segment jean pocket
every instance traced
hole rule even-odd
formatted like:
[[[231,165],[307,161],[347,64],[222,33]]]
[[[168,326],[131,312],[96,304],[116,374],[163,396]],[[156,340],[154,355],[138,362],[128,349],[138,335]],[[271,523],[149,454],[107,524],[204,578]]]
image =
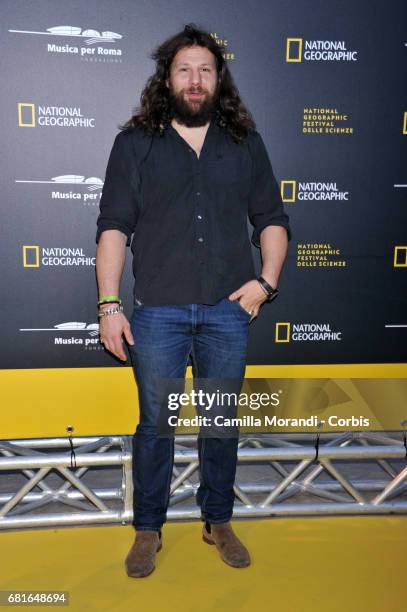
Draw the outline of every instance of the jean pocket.
[[[144,306],[144,304],[139,300],[135,299],[133,303],[133,308],[131,318],[131,320],[133,320],[137,312],[141,311]]]
[[[239,300],[237,299],[235,300],[230,300],[233,302],[237,304],[240,310],[244,312],[248,317],[251,317],[253,315],[250,313],[241,305]]]

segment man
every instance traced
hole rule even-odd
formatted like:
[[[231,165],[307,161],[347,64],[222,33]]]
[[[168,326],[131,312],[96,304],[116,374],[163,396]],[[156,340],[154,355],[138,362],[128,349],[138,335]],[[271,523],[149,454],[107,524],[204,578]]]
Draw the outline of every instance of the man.
[[[130,119],[116,137],[108,162],[97,224],[97,277],[99,289],[100,338],[106,348],[125,362],[122,335],[127,341],[139,392],[140,420],[133,438],[134,520],[136,537],[125,562],[129,577],[147,576],[154,570],[156,553],[162,546],[161,528],[166,519],[173,465],[174,438],[159,436],[160,403],[156,394],[158,379],[183,379],[190,358],[195,379],[235,379],[240,389],[244,376],[249,323],[256,317],[262,304],[275,296],[291,232],[264,143],[240,98],[219,47],[209,34],[191,25],[165,42],[152,54],[158,66],[142,92],[140,112]],[[237,457],[238,437],[199,437],[200,485],[196,495],[203,522],[203,541],[216,546],[223,561],[234,567],[248,567],[250,555],[231,527]],[[126,249],[133,233],[134,310],[130,322],[125,317],[118,294]],[[262,253],[262,274],[256,280],[247,225],[247,216],[254,227],[251,241]]]

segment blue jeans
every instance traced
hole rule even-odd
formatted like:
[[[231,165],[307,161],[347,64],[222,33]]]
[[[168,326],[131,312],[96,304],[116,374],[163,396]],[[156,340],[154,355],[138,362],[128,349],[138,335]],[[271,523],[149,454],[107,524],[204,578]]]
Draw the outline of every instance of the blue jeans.
[[[140,418],[133,439],[133,525],[136,530],[160,530],[166,518],[174,460],[174,437],[158,437],[157,426],[159,408],[154,391],[154,382],[157,377],[185,379],[186,369],[191,355],[194,378],[226,378],[240,381],[239,391],[243,382],[246,362],[248,330],[251,316],[238,302],[225,298],[213,305],[199,304],[152,306],[135,304],[130,323],[135,344],[128,347],[139,394]],[[198,436],[198,451],[200,467],[200,484],[196,497],[197,503],[201,510],[201,519],[213,523],[223,523],[231,520],[235,496],[234,487],[237,460],[238,438],[202,438]]]

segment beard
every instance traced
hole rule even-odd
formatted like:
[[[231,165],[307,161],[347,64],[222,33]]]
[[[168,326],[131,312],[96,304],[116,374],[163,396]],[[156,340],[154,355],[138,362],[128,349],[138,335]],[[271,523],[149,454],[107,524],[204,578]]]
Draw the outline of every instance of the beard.
[[[214,117],[217,108],[218,92],[218,85],[211,96],[206,90],[200,88],[194,89],[182,89],[179,93],[175,93],[171,85],[169,91],[169,110],[171,118],[175,118],[179,123],[189,127],[201,127],[205,125]],[[193,92],[201,93],[203,97],[198,100],[185,99],[184,95]]]

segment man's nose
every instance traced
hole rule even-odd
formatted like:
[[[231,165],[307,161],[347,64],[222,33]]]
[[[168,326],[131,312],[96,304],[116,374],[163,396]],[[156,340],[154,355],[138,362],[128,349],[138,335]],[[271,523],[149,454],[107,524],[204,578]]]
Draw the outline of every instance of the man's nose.
[[[190,74],[190,84],[193,85],[200,85],[201,83],[201,74],[199,70],[194,71],[193,69]]]

